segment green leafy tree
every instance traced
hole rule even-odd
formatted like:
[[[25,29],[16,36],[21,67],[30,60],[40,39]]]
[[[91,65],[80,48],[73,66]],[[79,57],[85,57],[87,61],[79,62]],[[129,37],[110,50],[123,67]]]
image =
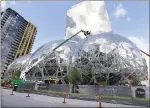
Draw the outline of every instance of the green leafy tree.
[[[91,79],[88,75],[84,75],[83,73],[82,78],[82,84],[89,84],[89,83]]]
[[[107,81],[104,81],[100,82],[101,85],[106,86],[107,85]]]
[[[15,80],[21,79],[20,78],[20,76],[21,72],[22,71],[18,70],[16,71],[12,74],[12,78],[10,79]]]
[[[82,76],[81,72],[76,68],[74,67],[69,71],[68,75],[68,79],[69,83],[74,84],[81,84],[82,82],[82,78],[81,74]]]
[[[137,86],[140,82],[138,78],[134,76],[132,80],[132,84],[131,82],[132,86]]]

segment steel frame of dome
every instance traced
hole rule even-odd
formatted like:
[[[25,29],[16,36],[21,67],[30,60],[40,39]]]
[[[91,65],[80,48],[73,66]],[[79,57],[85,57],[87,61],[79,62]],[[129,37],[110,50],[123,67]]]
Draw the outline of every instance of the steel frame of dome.
[[[79,69],[82,73],[82,75],[86,75],[87,76],[90,72],[92,75],[91,79],[93,79],[95,83],[96,82],[98,78],[102,77],[106,79],[107,82],[109,82],[110,76],[111,73],[115,73],[116,75],[120,75],[120,73],[122,77],[121,77],[120,81],[126,79],[132,75],[134,74],[137,77],[142,78],[139,80],[142,80],[144,75],[147,71],[146,61],[145,60],[142,56],[140,51],[132,42],[125,38],[121,36],[114,34],[109,33],[105,33],[100,35],[95,36],[91,36],[77,43],[76,47],[74,46],[69,50],[76,49],[73,53],[68,56],[67,57],[69,61],[64,66],[64,63],[60,63],[60,62],[61,57],[60,56],[61,52],[56,51],[48,55],[47,54],[45,59],[40,62],[40,63],[34,68],[39,70],[39,74],[35,74],[38,72],[33,72],[33,70],[27,74],[28,79],[33,80],[37,80],[48,79],[46,78],[51,77],[59,78],[61,79],[63,83],[65,83],[63,79],[64,77],[70,69],[71,67],[75,67]],[[47,71],[49,70],[43,68],[48,65],[51,69],[52,70],[54,70],[53,74],[50,75]],[[108,75],[104,75],[105,72]],[[62,75],[57,75],[60,73]],[[56,42],[53,43],[57,43],[57,40]],[[98,43],[95,42],[100,42]]]
[[[35,55],[35,53],[37,53],[43,49],[43,53],[40,54],[44,56],[39,56],[39,59],[38,57],[36,62],[40,59],[42,59],[39,63],[31,68],[26,74],[26,79],[29,80],[47,80],[51,78],[55,78],[59,79],[59,78],[65,83],[62,78],[63,77],[65,76],[68,70],[70,62],[70,58],[73,52],[72,48],[73,49],[75,49],[75,47],[76,43],[72,41],[69,41],[63,45],[55,51],[53,53],[53,49],[52,46],[56,46],[63,42],[65,40],[59,40],[51,42],[50,42],[42,47],[36,51],[35,52],[31,58],[30,56],[30,58],[28,66],[31,66],[35,63],[33,62],[35,59],[33,59]],[[44,52],[44,50],[46,50],[48,51]],[[48,50],[46,49],[50,49]]]
[[[69,38],[65,40],[61,41],[57,40],[59,41],[54,41],[47,44],[41,47],[36,51],[35,52],[33,55],[34,56],[37,52],[41,53],[42,52],[38,52],[43,49],[47,50],[46,54],[45,52],[44,54],[43,51],[41,55],[45,55],[41,57],[38,57],[38,60],[34,62],[36,63],[31,64],[30,59],[29,62],[29,66],[27,66],[25,70],[22,72],[26,74],[25,76],[21,76],[19,77],[23,79],[34,80],[45,80],[50,78],[48,77],[53,77],[58,78],[58,73],[61,73],[61,75],[60,77],[66,76],[64,74],[64,70],[66,74],[68,71],[69,66],[70,68],[69,64],[71,64],[70,62],[70,58],[72,54],[71,54],[76,47],[75,48],[75,43],[77,42],[71,41],[69,40],[78,34],[82,32],[83,32],[85,36],[89,35],[91,33],[88,31],[81,30]],[[65,58],[68,58],[67,63],[66,61],[65,65],[61,63],[60,64],[60,59],[62,59],[58,56],[60,56],[61,52],[58,51],[59,49],[63,47],[63,46],[67,46],[69,48],[70,52],[68,53],[69,55]],[[55,68],[53,67],[58,67],[56,68],[55,69],[55,74],[51,75],[49,75],[49,74],[45,68],[46,64],[51,61],[53,61],[48,65],[53,69]],[[31,69],[35,68],[39,70],[38,74],[37,72],[28,72],[31,71],[35,71]],[[52,66],[51,65],[51,64],[55,64],[55,66]],[[32,57],[30,58],[31,60],[32,62]],[[61,80],[63,80],[64,79],[62,77]],[[64,51],[66,50],[65,48]],[[25,77],[26,75],[26,79]],[[61,81],[63,82],[65,81]]]
[[[14,72],[19,71],[17,70],[22,71],[26,68],[28,61],[28,60],[31,56],[33,54],[26,54],[28,55],[21,56],[13,61],[8,67],[4,75],[5,75],[4,78],[9,79],[10,79],[10,78]]]
[[[98,78],[102,77],[106,79],[107,83],[111,79],[110,74],[115,73],[115,75],[120,75],[120,73],[122,77],[119,81],[126,79],[132,75],[134,75],[139,78],[140,78],[140,80],[144,79],[144,75],[147,71],[147,67],[145,59],[142,56],[140,51],[132,42],[125,38],[116,34],[109,33],[105,33],[103,34],[94,36],[90,36],[86,38],[81,41],[77,42],[72,41],[68,41],[64,44],[54,51],[53,49],[64,42],[64,40],[61,40],[50,42],[46,44],[41,47],[31,55],[28,61],[28,64],[22,73],[24,73],[19,77],[28,80],[36,81],[41,80],[47,80],[50,78],[56,78],[61,79],[62,83],[66,83],[64,80],[64,78],[68,73],[72,67],[76,67],[82,73],[82,77],[83,75],[88,76],[89,72],[92,75],[89,80],[94,80],[94,82],[96,82]],[[67,53],[64,52],[66,51]],[[63,55],[64,57],[61,56]]]
[[[111,76],[110,78],[110,74],[121,75],[121,79],[119,79],[119,81],[113,84],[117,84],[124,81],[126,79],[133,76],[134,74],[141,82],[145,77],[146,72],[147,74],[147,67],[145,59],[143,58],[141,53],[140,51],[132,42],[125,38],[116,34],[112,34],[108,33],[109,34],[103,34],[95,36],[88,37],[88,38],[83,40],[79,42],[80,46],[79,44],[79,49],[76,54],[73,61],[73,65],[71,66],[78,68],[78,70],[80,70],[84,76],[88,76],[89,72],[92,75],[91,80],[94,80],[92,81],[97,82],[98,79],[102,77],[107,81],[105,82],[109,82],[110,79],[114,77]],[[83,43],[85,45],[82,47],[80,47]]]

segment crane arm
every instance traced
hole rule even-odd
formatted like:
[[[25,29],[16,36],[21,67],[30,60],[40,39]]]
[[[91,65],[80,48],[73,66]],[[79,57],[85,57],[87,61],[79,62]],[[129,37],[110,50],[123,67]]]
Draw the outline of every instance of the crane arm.
[[[150,54],[148,54],[145,52],[141,50],[140,49],[141,52],[150,57]]]

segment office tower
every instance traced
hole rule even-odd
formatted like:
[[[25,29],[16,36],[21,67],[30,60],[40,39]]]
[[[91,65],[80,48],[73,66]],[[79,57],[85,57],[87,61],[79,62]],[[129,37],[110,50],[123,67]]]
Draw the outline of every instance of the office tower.
[[[12,61],[20,56],[26,55],[26,54],[30,53],[31,50],[34,42],[37,31],[36,25],[35,27],[31,22],[29,22],[26,20],[20,15],[16,12],[10,8],[9,8],[2,12],[1,15],[1,70],[2,76],[6,70],[8,66]]]

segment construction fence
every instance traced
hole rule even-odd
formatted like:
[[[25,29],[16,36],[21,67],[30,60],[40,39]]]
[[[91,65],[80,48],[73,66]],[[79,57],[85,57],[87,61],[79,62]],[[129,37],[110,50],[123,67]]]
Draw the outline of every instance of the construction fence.
[[[32,92],[33,93],[48,95],[55,96],[62,96],[62,98],[64,94],[66,94],[68,98],[73,98],[87,100],[97,100],[99,95],[101,95],[103,103],[104,102],[106,102],[120,104],[127,104],[145,106],[150,106],[149,103],[149,87],[143,86],[131,86],[133,87],[125,86],[102,86],[96,85],[98,86],[92,85],[79,85],[78,93],[72,93],[72,85],[62,84],[51,84],[47,86],[45,85],[39,85],[35,84],[33,88],[33,84],[30,84],[30,87],[31,85],[33,89]],[[25,84],[21,86],[19,86],[18,90],[24,89],[27,88],[31,88]]]

